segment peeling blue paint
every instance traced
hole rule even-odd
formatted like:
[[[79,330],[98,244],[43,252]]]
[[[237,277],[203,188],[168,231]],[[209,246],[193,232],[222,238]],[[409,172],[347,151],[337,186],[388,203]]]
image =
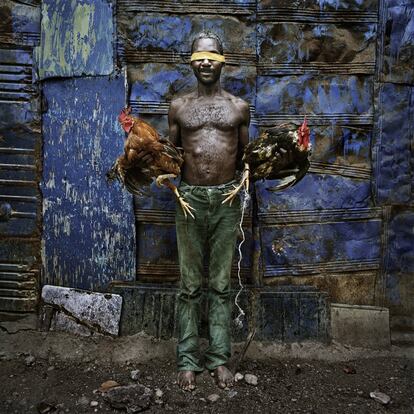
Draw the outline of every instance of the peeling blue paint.
[[[123,134],[117,121],[117,115],[124,104],[124,78],[112,79],[105,77],[47,81],[44,85],[44,94],[48,104],[48,110],[43,117],[44,152],[45,156],[42,187],[43,195],[44,221],[43,252],[46,283],[88,289],[104,289],[112,280],[135,280],[135,232],[131,196],[116,185],[109,186],[104,175],[123,148]]]
[[[95,0],[91,1],[77,0],[70,2],[63,0],[43,0],[42,5],[42,23],[40,56],[38,57],[40,78],[76,76],[87,75],[110,75],[113,71],[113,38],[112,3],[105,0]]]

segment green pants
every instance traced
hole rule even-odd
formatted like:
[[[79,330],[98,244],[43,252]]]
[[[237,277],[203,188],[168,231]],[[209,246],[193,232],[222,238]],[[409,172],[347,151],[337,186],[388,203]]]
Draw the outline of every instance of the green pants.
[[[178,298],[178,318],[179,334],[177,350],[178,370],[203,371],[200,363],[198,338],[199,334],[200,314],[204,258],[207,253],[209,260],[208,298],[209,346],[205,354],[205,365],[207,369],[212,370],[228,361],[231,353],[231,337],[230,333],[231,315],[231,296],[230,276],[240,218],[240,201],[238,196],[230,207],[228,203],[221,204],[224,199],[223,194],[233,188],[235,181],[219,186],[190,186],[182,181],[179,191],[195,210],[195,220],[190,217],[185,218],[181,208],[177,205],[176,216],[177,242],[181,276],[180,290]]]

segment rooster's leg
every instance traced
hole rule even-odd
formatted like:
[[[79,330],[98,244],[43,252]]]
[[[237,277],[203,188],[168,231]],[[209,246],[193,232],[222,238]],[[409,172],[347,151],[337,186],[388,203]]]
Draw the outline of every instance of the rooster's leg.
[[[237,185],[239,186],[234,186],[234,189],[222,195],[227,196],[222,202],[222,204],[225,204],[227,202],[229,202],[230,207],[231,206],[234,199],[237,195],[239,191],[243,188],[244,185],[242,184]]]
[[[167,181],[171,178],[173,179],[177,177],[177,175],[173,174],[164,174],[158,176],[155,181],[157,186],[160,187],[163,185],[163,181]],[[168,184],[165,184],[170,188],[172,188],[168,186]]]
[[[177,198],[183,211],[185,218],[187,218],[187,212],[194,220],[195,218],[192,212],[196,210],[187,202],[184,199],[179,193],[177,187],[168,180],[168,178],[163,178],[163,184],[167,186],[170,190],[171,189]],[[166,177],[164,176],[159,176],[162,177]],[[173,176],[174,178],[177,176]]]
[[[230,207],[231,206],[234,199],[237,196],[238,192],[244,187],[248,192],[249,184],[249,170],[250,172],[249,166],[246,162],[245,165],[243,175],[241,181],[239,185],[234,185],[234,189],[222,195],[227,196],[222,202],[222,204],[229,202]]]

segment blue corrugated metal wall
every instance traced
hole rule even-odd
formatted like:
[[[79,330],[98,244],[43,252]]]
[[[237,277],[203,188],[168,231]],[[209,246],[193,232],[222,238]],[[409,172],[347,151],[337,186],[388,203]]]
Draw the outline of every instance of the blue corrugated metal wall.
[[[114,280],[162,282],[177,281],[178,274],[173,215],[174,203],[168,191],[154,189],[154,197],[135,198],[136,242],[131,198],[106,185],[102,174],[122,147],[122,134],[114,118],[125,101],[126,89],[133,109],[167,135],[166,116],[170,98],[195,86],[188,62],[191,35],[205,28],[216,32],[224,39],[227,61],[223,82],[225,88],[250,102],[252,116],[251,137],[257,136],[260,130],[279,122],[301,121],[306,113],[312,128],[314,151],[310,173],[295,187],[277,195],[266,192],[267,183],[255,184],[253,203],[244,224],[248,238],[244,247],[243,276],[256,286],[311,285],[328,293],[333,301],[355,304],[373,304],[389,306],[397,324],[413,327],[414,298],[413,153],[414,71],[413,67],[414,7],[413,2],[386,0],[315,0],[292,3],[284,0],[184,1],[45,1],[7,2],[1,9],[7,24],[0,34],[2,131],[6,144],[2,145],[2,200],[12,204],[14,217],[0,224],[2,237],[1,309],[7,310],[28,302],[34,308],[40,263],[40,228],[43,232],[43,282],[101,289]],[[43,88],[43,223],[41,227],[38,183],[41,160],[39,125],[40,114],[39,85]],[[41,82],[34,82],[31,72],[34,57]],[[16,270],[20,264],[27,274]],[[126,87],[122,79],[126,67]]]

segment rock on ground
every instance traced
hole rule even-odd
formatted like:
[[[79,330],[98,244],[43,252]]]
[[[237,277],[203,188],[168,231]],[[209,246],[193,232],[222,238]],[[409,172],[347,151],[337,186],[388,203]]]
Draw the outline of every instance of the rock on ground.
[[[131,384],[133,385],[121,386],[108,390],[104,396],[105,401],[109,403],[113,408],[126,410],[128,414],[132,414],[140,412],[148,408],[151,404],[151,400],[153,393],[149,388],[139,384]]]
[[[257,376],[256,376],[252,374],[245,374],[244,379],[247,384],[255,386],[258,385],[258,380]]]

